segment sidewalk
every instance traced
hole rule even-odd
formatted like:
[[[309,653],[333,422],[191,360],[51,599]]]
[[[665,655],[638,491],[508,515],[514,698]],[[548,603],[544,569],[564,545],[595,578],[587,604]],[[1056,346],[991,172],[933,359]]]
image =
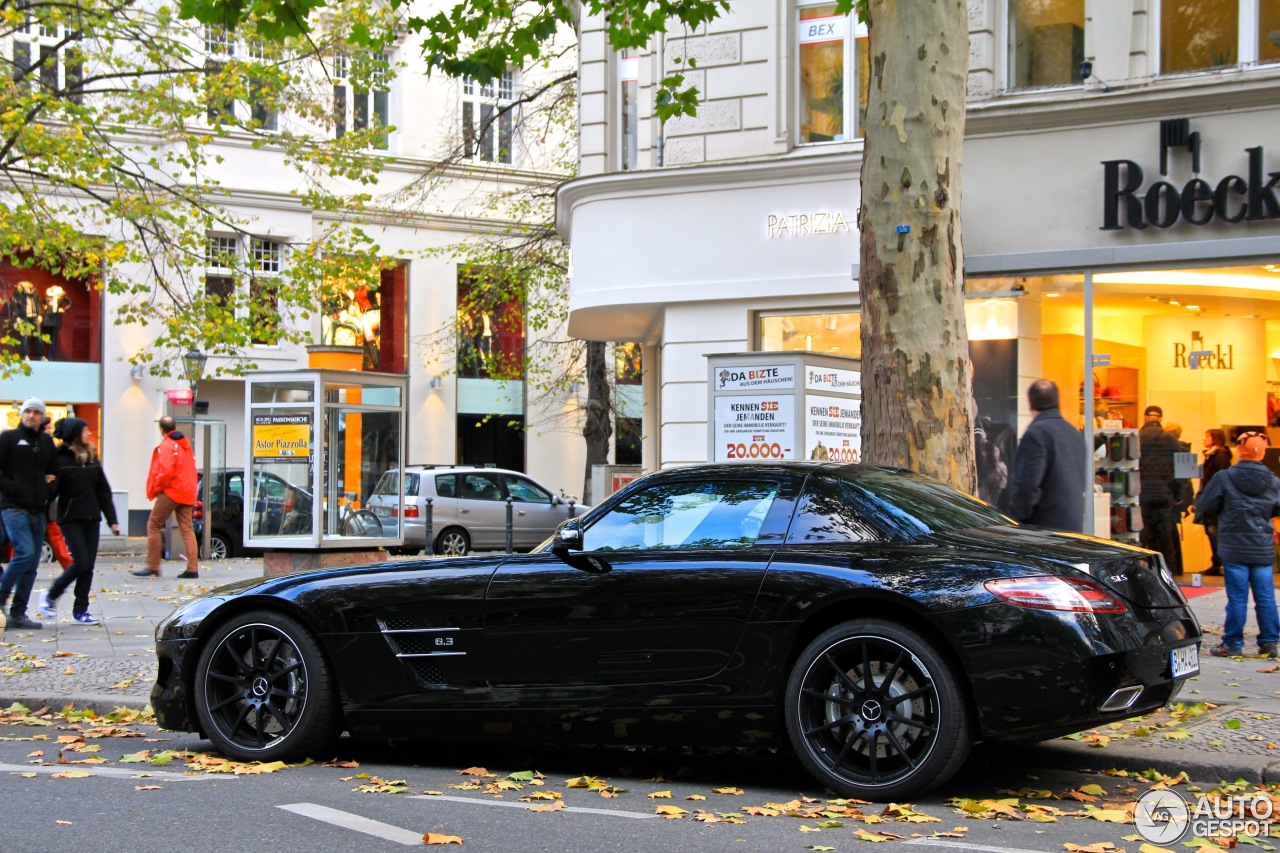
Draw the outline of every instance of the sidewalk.
[[[1200,674],[1186,685],[1177,701],[1189,706],[1204,702],[1219,706],[1194,717],[1165,710],[1144,719],[1095,730],[1079,740],[1057,740],[1035,745],[989,751],[987,759],[1032,768],[1157,770],[1170,775],[1185,771],[1198,780],[1244,780],[1272,783],[1280,782],[1280,662],[1257,657],[1218,659],[1207,653],[1219,640],[1225,607],[1225,593],[1219,587],[1190,599],[1205,632]],[[0,645],[0,709],[18,700],[30,708],[63,706],[69,702],[104,713],[120,706],[139,708],[146,706],[155,674],[153,627],[174,607],[205,590],[243,579],[263,576],[261,558],[206,561],[196,582],[176,579],[184,564],[173,560],[163,564],[161,579],[133,577],[129,572],[146,564],[141,554],[99,557],[90,611],[104,620],[101,626],[85,626],[70,621],[70,592],[59,603],[59,621],[38,631],[8,631]],[[42,565],[31,608],[33,616],[38,593],[49,586],[57,571],[56,565]],[[1255,647],[1256,631],[1251,613],[1246,630],[1246,649]]]

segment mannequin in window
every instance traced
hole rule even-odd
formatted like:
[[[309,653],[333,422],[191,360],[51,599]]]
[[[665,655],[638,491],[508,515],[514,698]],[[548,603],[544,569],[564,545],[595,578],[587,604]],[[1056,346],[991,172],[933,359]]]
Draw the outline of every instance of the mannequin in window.
[[[10,333],[19,340],[19,353],[28,360],[45,357],[45,352],[41,336],[41,310],[42,302],[40,293],[30,281],[20,281],[13,290],[7,308]]]
[[[353,294],[355,307],[358,312],[364,355],[364,370],[378,370],[380,365],[380,308],[377,290],[371,291],[364,287],[357,287]]]
[[[45,291],[41,327],[43,334],[47,336],[49,340],[46,349],[49,359],[57,360],[58,341],[64,313],[70,308],[72,304],[63,287],[55,283],[49,286]]]
[[[492,354],[492,343],[493,331],[491,314],[487,311],[480,313],[479,320],[473,324],[473,344],[480,376],[487,377],[489,373],[488,367]]]

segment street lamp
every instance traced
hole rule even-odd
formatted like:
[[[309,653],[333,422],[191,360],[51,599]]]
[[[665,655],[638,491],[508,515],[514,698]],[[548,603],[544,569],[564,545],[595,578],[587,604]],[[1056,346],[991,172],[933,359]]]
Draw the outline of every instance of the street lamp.
[[[183,356],[183,367],[185,376],[192,390],[192,396],[194,400],[200,379],[203,374],[208,356],[195,347],[194,347]]]

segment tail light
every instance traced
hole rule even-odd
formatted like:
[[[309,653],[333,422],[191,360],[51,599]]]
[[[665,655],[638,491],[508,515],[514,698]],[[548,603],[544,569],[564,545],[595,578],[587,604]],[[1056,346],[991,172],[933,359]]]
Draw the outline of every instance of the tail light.
[[[418,507],[415,505],[407,505],[404,510],[404,518],[417,518],[419,515]]]
[[[983,584],[988,591],[1004,602],[1021,608],[1075,612],[1098,613],[1102,614],[1126,612],[1125,605],[1095,584],[1080,579],[1045,576],[991,580]]]
[[[203,501],[198,500],[196,504],[192,514],[194,519],[203,519]]]

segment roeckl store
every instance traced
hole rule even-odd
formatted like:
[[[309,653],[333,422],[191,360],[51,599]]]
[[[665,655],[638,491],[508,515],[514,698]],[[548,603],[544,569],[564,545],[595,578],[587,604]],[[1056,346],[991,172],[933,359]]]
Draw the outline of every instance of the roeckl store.
[[[987,118],[971,108],[963,174],[967,315],[974,358],[980,457],[1012,453],[1012,422],[1019,436],[1029,421],[1024,389],[1042,375],[1058,382],[1064,413],[1079,425],[1142,427],[1142,409],[1158,403],[1199,460],[1206,428],[1271,425],[1274,445],[1280,440],[1280,307],[1280,110],[1263,106],[1213,114],[1182,112],[1176,105],[1116,103],[1083,113],[1079,104],[1028,121],[1007,111]],[[706,354],[750,350],[809,350],[859,356],[856,219],[859,155],[804,152],[766,162],[680,168],[578,179],[561,192],[560,227],[573,246],[572,334],[583,337],[631,337],[646,342],[646,468],[706,459]],[[1198,572],[1210,562],[1201,528],[1183,524],[1184,565]],[[1003,484],[989,457],[982,495],[994,499]],[[654,245],[666,247],[655,264]]]

